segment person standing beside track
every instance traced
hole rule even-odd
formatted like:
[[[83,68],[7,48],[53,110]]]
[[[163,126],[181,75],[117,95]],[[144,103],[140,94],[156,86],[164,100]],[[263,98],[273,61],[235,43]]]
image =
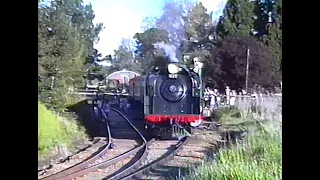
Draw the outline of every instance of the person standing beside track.
[[[208,87],[207,88],[206,87],[204,91],[204,95],[205,107],[206,107],[210,106],[209,97],[209,87]]]
[[[107,99],[104,104],[104,108],[103,108],[107,119],[109,117],[110,107],[111,109],[110,104],[108,99]]]
[[[95,119],[98,119],[99,115],[99,111],[97,107],[95,106],[93,106],[93,114]]]
[[[102,118],[101,110],[103,109],[103,96],[100,95],[100,93],[97,97],[97,103],[98,115],[98,119]]]
[[[121,96],[120,101],[120,109],[124,111],[125,112],[127,112],[127,102],[128,104],[127,98],[126,98],[123,96]]]

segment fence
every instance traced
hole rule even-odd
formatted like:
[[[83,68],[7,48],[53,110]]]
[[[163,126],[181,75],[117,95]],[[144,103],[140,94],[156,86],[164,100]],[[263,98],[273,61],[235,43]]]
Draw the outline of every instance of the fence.
[[[217,102],[217,106],[218,108],[229,107],[236,107],[239,111],[241,113],[241,117],[247,118],[260,119],[266,119],[281,120],[282,118],[282,95],[280,94],[271,94],[267,95],[257,95],[253,96],[235,95],[230,95],[229,97],[225,95],[220,96],[221,100]],[[212,110],[213,109],[210,110],[209,111],[207,107],[205,110],[204,108],[204,115],[208,117]]]

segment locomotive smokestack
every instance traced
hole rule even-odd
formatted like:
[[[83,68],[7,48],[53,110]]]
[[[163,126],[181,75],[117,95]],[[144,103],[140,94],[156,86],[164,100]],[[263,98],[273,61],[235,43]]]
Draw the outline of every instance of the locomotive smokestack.
[[[176,57],[176,47],[174,45],[170,45],[166,44],[163,42],[158,42],[154,44],[154,46],[156,49],[160,49],[164,50],[164,51],[166,55],[167,56],[168,56],[170,62],[178,63],[179,61]]]

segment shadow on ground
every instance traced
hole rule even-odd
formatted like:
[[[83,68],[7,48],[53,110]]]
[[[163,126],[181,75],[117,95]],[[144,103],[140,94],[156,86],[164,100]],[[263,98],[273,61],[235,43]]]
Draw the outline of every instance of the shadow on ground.
[[[189,173],[190,171],[190,169],[188,168],[175,166],[159,165],[154,168],[151,168],[151,169],[148,174],[143,174],[143,177],[136,178],[139,179],[149,179],[155,176],[158,177],[156,176],[166,177],[163,179],[170,180],[177,179],[181,179],[185,176],[184,175]]]
[[[104,124],[104,122],[96,120],[93,115],[93,108],[91,104],[87,104],[87,100],[83,100],[67,108],[72,112],[74,112],[78,117],[77,121],[78,120],[80,124],[84,127],[89,137],[90,138],[101,137],[105,137],[106,135],[106,130]]]
[[[78,121],[85,129],[90,139],[97,137],[106,137],[107,133],[105,121],[96,119],[93,114],[93,104],[87,104],[86,100],[77,103],[67,108],[78,116]],[[126,139],[131,140],[140,139],[140,137],[134,132],[126,121],[122,120],[122,117],[117,113],[112,110],[109,114],[109,125],[111,132],[112,138],[119,139]],[[140,130],[143,135],[146,135],[144,131],[144,123],[141,119],[137,118],[131,118],[131,113],[123,113],[127,116],[129,116],[130,121]]]
[[[155,177],[163,177],[163,179],[172,180],[185,178],[189,174],[193,172],[195,172],[196,167],[202,163],[199,161],[194,161],[188,160],[190,167],[185,167],[186,163],[186,161],[182,161],[180,162],[183,167],[179,167],[179,165],[173,166],[168,165],[166,164],[162,165],[158,165],[150,170],[150,171],[145,172],[142,177],[137,177],[137,179],[149,179]],[[236,141],[241,140],[243,132],[241,131],[227,131],[229,132],[224,132],[221,134],[222,138],[222,140],[226,140],[225,141],[213,143],[210,143],[210,146],[205,149],[207,150],[199,151],[197,152],[202,152],[206,155],[207,159],[206,161],[211,161],[215,160],[216,156],[219,152],[219,150],[227,148]],[[172,161],[181,161],[179,160],[174,158]]]

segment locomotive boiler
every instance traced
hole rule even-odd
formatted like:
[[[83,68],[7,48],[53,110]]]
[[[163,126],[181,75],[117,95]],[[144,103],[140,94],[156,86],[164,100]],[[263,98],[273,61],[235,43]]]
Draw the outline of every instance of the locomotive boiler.
[[[137,107],[140,111],[146,124],[146,128],[155,136],[161,137],[170,135],[171,137],[176,135],[179,131],[178,136],[184,133],[191,134],[191,128],[199,125],[204,119],[200,112],[200,77],[196,73],[189,69],[184,65],[176,63],[171,63],[166,66],[161,68],[159,67],[152,67],[146,75],[136,77],[130,80],[129,85],[129,95],[131,98],[133,105]]]

